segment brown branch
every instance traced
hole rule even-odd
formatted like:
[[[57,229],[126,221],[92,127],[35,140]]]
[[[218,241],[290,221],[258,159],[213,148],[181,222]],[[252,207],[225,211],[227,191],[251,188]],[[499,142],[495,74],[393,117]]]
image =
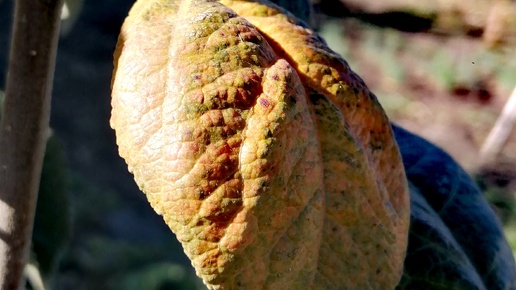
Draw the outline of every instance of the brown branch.
[[[52,82],[56,55],[60,16],[63,0],[16,0],[9,65],[6,86],[5,102],[0,127],[0,285],[3,290],[20,289],[22,285],[22,272],[27,261],[41,169],[46,139],[45,135],[48,128]]]

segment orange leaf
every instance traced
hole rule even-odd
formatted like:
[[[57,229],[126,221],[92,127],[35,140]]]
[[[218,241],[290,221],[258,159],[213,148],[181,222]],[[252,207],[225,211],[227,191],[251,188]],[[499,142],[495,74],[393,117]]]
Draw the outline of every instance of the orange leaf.
[[[388,289],[396,286],[401,276],[408,232],[408,190],[400,157],[389,123],[376,99],[342,59],[329,50],[321,39],[286,12],[271,4],[249,1],[140,1],[133,7],[123,27],[115,55],[111,125],[116,131],[120,155],[124,157],[138,184],[154,208],[178,237],[198,274],[211,289],[326,289],[339,288],[362,289]]]

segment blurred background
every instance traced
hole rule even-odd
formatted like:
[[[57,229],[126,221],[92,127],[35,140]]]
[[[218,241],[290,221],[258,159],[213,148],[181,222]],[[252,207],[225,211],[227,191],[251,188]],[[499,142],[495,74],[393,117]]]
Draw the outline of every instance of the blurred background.
[[[159,216],[155,214],[127,171],[126,165],[118,155],[113,131],[109,126],[112,55],[122,23],[134,0],[69,0],[63,14],[63,29],[60,39],[53,93],[51,123],[53,136],[47,163],[59,163],[59,169],[50,166],[46,169],[41,190],[36,223],[47,230],[47,234],[35,232],[33,256],[43,267],[52,289],[203,289],[180,245]],[[377,96],[393,121],[444,148],[475,178],[504,223],[511,245],[516,250],[516,222],[514,215],[516,188],[516,133],[510,134],[492,154],[481,155],[481,149],[516,85],[516,2],[508,0],[480,0],[470,1],[448,0],[313,0],[315,14],[311,21],[332,48],[343,56]],[[8,46],[14,0],[0,0],[0,91],[4,90],[8,55]],[[49,239],[48,231],[56,231],[54,240]]]

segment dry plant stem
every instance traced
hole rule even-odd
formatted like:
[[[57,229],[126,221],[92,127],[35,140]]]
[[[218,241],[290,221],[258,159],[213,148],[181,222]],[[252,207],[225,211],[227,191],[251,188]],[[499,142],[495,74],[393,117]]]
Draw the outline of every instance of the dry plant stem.
[[[484,164],[494,161],[494,160],[502,149],[506,142],[512,130],[514,124],[516,120],[516,87],[515,87],[504,108],[502,112],[488,136],[481,149],[481,159]]]
[[[15,11],[4,107],[0,128],[0,282],[2,290],[21,289],[23,269],[27,261],[40,176],[49,118],[51,91],[56,54],[61,8],[64,0],[17,0],[15,7]]]

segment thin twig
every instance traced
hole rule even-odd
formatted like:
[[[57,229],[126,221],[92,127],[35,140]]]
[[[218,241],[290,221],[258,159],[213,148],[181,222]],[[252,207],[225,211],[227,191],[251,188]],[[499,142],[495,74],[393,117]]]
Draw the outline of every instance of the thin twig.
[[[0,126],[0,284],[2,290],[16,290],[22,287],[22,273],[27,260],[41,169],[45,144],[45,133],[48,128],[51,90],[55,63],[61,9],[63,0],[16,0],[8,73],[6,83],[5,101]]]
[[[483,163],[488,163],[494,161],[494,160],[502,149],[506,142],[512,130],[514,124],[516,120],[516,87],[515,87],[504,108],[501,114],[497,120],[494,126],[486,139],[480,151],[481,155],[481,159]]]

